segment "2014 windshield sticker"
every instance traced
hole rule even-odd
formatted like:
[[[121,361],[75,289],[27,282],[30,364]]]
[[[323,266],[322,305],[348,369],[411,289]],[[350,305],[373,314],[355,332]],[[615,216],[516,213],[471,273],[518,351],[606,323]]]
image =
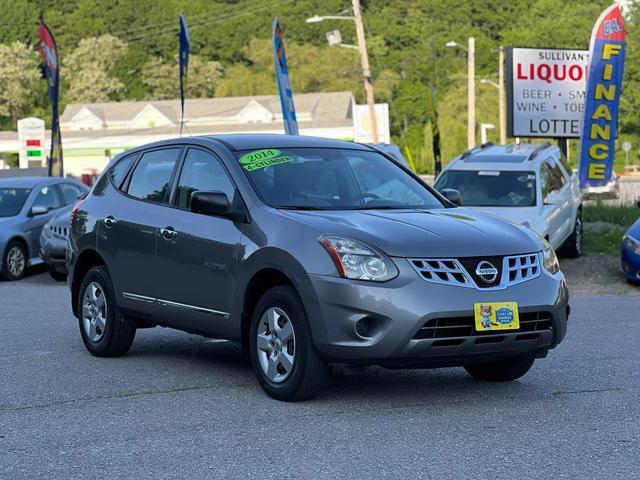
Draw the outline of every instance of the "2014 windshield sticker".
[[[263,149],[248,153],[240,157],[239,161],[244,169],[248,171],[265,168],[274,165],[289,163],[296,161],[290,155],[283,155],[281,151],[276,149]]]

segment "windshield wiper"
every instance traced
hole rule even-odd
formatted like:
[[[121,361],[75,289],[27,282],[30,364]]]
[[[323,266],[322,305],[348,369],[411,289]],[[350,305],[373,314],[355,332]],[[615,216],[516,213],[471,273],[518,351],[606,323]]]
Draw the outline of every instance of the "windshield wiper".
[[[322,208],[313,206],[291,205],[285,205],[281,206],[277,206],[276,208],[286,210],[298,210],[307,211],[324,210],[326,210]]]

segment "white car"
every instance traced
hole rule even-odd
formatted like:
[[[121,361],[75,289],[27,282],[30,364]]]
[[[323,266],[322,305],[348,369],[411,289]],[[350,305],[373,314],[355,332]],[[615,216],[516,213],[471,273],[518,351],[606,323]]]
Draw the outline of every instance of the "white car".
[[[549,241],[555,250],[561,250],[566,257],[578,257],[582,252],[582,200],[577,174],[573,171],[558,147],[546,142],[542,144],[523,144],[495,145],[488,143],[467,151],[449,163],[436,180],[435,188],[440,191],[450,189],[459,191],[462,205],[502,217],[531,228]]]

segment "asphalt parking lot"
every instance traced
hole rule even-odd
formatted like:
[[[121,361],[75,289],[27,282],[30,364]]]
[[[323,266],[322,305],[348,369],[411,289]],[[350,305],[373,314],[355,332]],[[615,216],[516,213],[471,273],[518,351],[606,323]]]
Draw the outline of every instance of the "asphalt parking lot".
[[[44,273],[17,282],[0,284],[0,479],[135,478],[529,478],[637,478],[640,465],[640,400],[639,295],[572,297],[573,314],[566,341],[517,383],[491,384],[474,381],[461,369],[390,371],[374,367],[359,375],[336,371],[330,388],[315,400],[291,405],[271,400],[259,388],[238,346],[229,342],[211,340],[161,328],[140,330],[130,354],[118,359],[97,359],[86,353],[69,307],[66,285],[54,282]]]

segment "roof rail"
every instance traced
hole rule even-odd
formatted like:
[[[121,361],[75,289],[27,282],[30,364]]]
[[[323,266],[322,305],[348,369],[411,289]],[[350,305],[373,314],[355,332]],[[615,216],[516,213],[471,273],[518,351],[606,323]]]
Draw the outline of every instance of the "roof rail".
[[[549,141],[546,141],[541,144],[535,147],[529,155],[527,159],[527,160],[531,161],[532,160],[543,150],[550,147],[551,145]]]
[[[464,159],[471,155],[473,153],[477,151],[481,151],[483,149],[494,145],[494,143],[489,141],[476,146],[470,149],[463,153],[460,157],[460,159]]]

